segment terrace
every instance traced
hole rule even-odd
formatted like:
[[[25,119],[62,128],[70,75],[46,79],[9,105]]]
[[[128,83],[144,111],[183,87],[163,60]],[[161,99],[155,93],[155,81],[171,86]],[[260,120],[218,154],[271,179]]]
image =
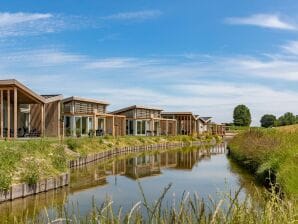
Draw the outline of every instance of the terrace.
[[[0,80],[0,138],[13,138],[30,137],[53,136],[60,136],[60,102],[63,96],[59,95],[50,95],[42,96],[37,94],[16,80],[12,79],[13,80]]]

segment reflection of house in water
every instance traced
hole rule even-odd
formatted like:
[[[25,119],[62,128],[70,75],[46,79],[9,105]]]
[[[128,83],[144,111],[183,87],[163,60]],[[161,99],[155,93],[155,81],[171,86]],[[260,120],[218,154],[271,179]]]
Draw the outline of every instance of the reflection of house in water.
[[[160,170],[160,155],[144,155],[142,156],[136,157],[126,160],[126,170],[125,175],[134,179],[150,176],[158,175],[161,173]]]
[[[108,160],[103,163],[97,163],[81,168],[73,169],[71,175],[71,187],[72,191],[82,190],[88,188],[107,184],[107,177],[110,176],[122,175],[134,179],[152,176],[161,174],[161,169],[171,168],[172,169],[191,170],[200,160],[209,159],[212,154],[221,154],[225,153],[226,145],[223,143],[210,148],[184,151],[170,151],[157,154],[148,154],[121,159],[112,161]]]

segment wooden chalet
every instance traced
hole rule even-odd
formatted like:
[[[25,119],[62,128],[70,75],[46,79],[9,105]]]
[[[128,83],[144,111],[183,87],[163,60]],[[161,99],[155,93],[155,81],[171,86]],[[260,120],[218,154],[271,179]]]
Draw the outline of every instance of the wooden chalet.
[[[199,129],[199,133],[202,134],[207,133],[211,133],[212,131],[211,129],[212,117],[199,117],[198,119]]]
[[[226,134],[226,128],[224,124],[218,124],[211,122],[213,123],[211,123],[208,125],[210,130],[213,135],[225,136]]]
[[[9,80],[0,80],[0,138],[10,138],[33,137],[55,137],[60,136],[61,119],[60,114],[60,104],[63,97],[62,95],[39,95],[16,80],[13,79]]]
[[[197,117],[191,112],[162,112],[161,114],[163,118],[169,119],[173,119],[177,120],[177,134],[182,135],[193,135],[197,133],[197,128],[198,130],[197,123]]]
[[[126,121],[124,116],[120,115],[116,115],[107,113],[107,106],[110,105],[106,102],[78,97],[73,96],[63,100],[64,133],[67,136],[81,136],[94,135],[99,136],[108,135],[117,136],[121,136],[125,135]]]
[[[151,136],[170,135],[177,135],[177,121],[174,119],[163,118],[161,115],[161,109],[134,105],[134,106],[127,107],[113,112],[111,113],[118,115],[124,115],[126,118],[126,134],[129,135]]]

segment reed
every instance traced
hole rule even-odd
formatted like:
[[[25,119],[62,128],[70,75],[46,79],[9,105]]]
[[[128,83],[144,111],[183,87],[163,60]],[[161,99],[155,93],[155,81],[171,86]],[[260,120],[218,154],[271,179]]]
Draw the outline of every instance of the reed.
[[[167,223],[179,224],[184,223],[188,224],[192,223],[207,224],[224,223],[239,224],[243,223],[247,224],[252,223],[268,223],[273,224],[298,223],[298,212],[294,202],[285,198],[281,199],[278,195],[273,192],[267,192],[262,202],[253,200],[248,196],[244,200],[239,198],[240,188],[236,193],[222,194],[221,200],[215,201],[210,197],[208,201],[203,199],[196,194],[191,195],[185,192],[180,199],[171,203],[166,206],[165,196],[171,187],[171,184],[165,187],[159,198],[153,203],[149,203],[143,191],[140,183],[139,183],[142,199],[133,205],[130,210],[125,213],[122,212],[122,208],[114,208],[112,200],[107,199],[104,203],[98,206],[95,200],[92,201],[92,211],[87,215],[81,216],[77,205],[73,205],[72,210],[62,206],[55,216],[51,217],[46,209],[43,216],[37,214],[31,218],[26,217],[22,219],[14,218],[14,223],[18,224],[37,223],[90,223],[94,224],[103,223],[111,223],[116,224],[124,223],[128,224],[132,223],[169,224]]]

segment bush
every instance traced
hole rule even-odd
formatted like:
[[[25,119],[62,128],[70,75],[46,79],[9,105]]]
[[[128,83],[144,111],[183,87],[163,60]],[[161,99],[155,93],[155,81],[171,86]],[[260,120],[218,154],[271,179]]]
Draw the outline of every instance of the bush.
[[[275,126],[275,125],[277,121],[277,120],[275,116],[270,114],[266,114],[265,116],[264,114],[260,121],[262,127],[268,128],[271,127]]]

